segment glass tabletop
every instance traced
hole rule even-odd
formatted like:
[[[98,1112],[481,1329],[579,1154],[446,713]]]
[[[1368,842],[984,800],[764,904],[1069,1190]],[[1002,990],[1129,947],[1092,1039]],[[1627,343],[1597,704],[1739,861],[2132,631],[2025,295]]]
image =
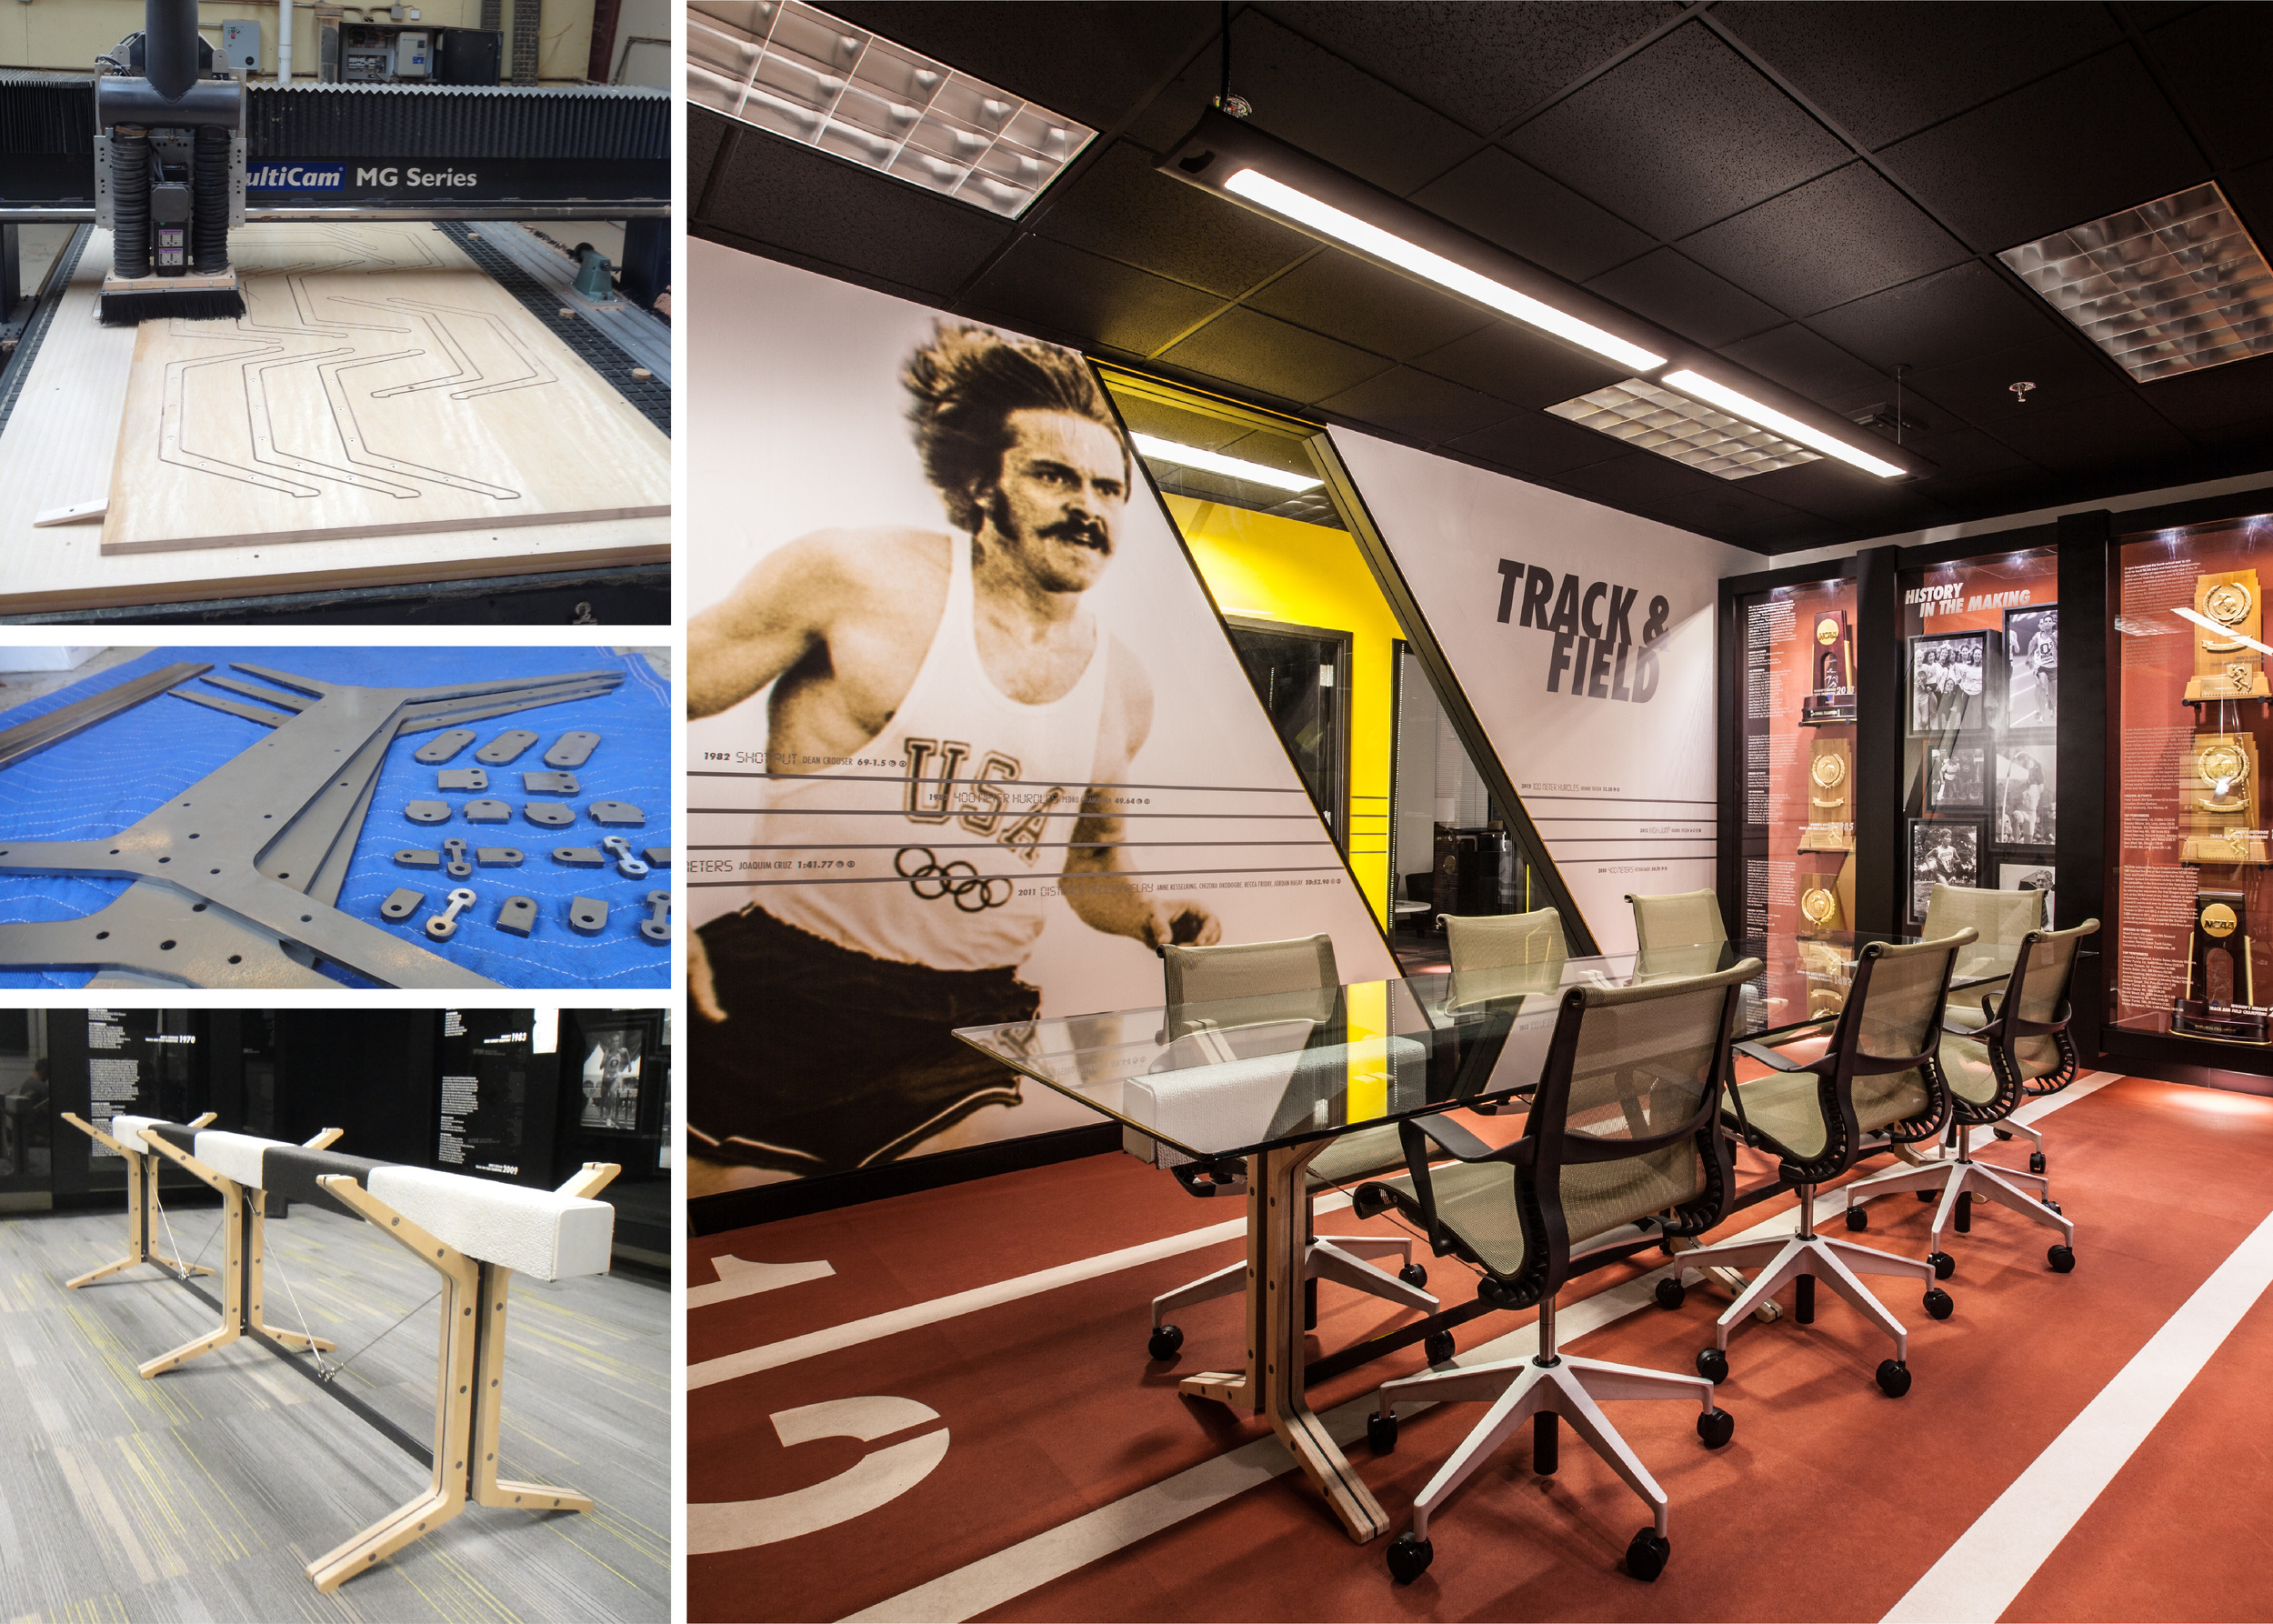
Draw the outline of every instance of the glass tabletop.
[[[1837,1018],[1860,952],[1870,942],[1899,944],[1915,938],[1869,933],[1828,932],[1423,975],[1319,989],[959,1028],[955,1036],[1026,1076],[1091,1106],[1174,1153],[1161,1160],[1219,1161],[1467,1105],[1505,1100],[1537,1085],[1565,991],[1577,985],[1619,986],[1708,973],[1755,957],[1764,965],[1740,998],[1738,1036],[1766,1038]],[[1975,985],[2009,971],[1999,971],[1989,956],[1961,964],[1951,986]]]

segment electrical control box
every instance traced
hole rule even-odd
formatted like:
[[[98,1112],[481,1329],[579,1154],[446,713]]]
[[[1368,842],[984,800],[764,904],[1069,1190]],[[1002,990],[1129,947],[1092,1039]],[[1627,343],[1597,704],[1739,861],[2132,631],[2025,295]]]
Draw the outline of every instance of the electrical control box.
[[[248,75],[258,71],[261,51],[261,23],[256,20],[231,20],[223,23],[223,65],[231,72]]]
[[[394,41],[394,75],[398,80],[426,80],[433,76],[429,35],[424,32],[405,31],[396,34]]]

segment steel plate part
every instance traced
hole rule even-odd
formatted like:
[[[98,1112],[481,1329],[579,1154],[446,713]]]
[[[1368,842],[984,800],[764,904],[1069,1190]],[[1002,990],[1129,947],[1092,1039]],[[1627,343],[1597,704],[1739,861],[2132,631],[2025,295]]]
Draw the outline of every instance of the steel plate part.
[[[478,899],[476,894],[469,888],[458,887],[447,893],[446,908],[442,913],[429,917],[423,926],[426,936],[431,939],[438,942],[449,940],[456,934],[457,915],[476,905]]]
[[[537,907],[534,899],[525,896],[516,895],[506,898],[501,905],[496,926],[498,930],[526,937],[531,935],[537,920]]]
[[[407,848],[396,851],[393,860],[400,867],[426,869],[440,869],[442,859],[440,854],[435,851]]]
[[[628,840],[621,835],[611,835],[603,839],[602,846],[607,851],[615,855],[616,870],[624,877],[636,879],[646,877],[650,871],[650,866],[634,856]]]
[[[516,758],[536,741],[538,735],[532,731],[511,729],[501,734],[476,752],[476,760],[488,765],[498,766],[508,764]]]
[[[565,847],[555,849],[551,854],[554,861],[566,866],[586,867],[603,867],[606,859],[598,849],[587,847]]]
[[[581,767],[602,741],[599,734],[587,731],[570,731],[566,733],[546,751],[544,759],[549,767],[563,768]]]
[[[520,867],[525,859],[525,854],[517,848],[506,847],[478,847],[476,854],[476,859],[484,868]]]
[[[671,849],[667,845],[646,847],[642,854],[645,860],[653,867],[668,867]]]
[[[533,795],[550,795],[574,797],[581,793],[579,781],[574,774],[566,772],[529,771],[522,774],[525,792]]]
[[[448,877],[455,879],[462,879],[472,877],[473,867],[467,857],[467,844],[463,838],[452,837],[442,842],[446,859],[444,868]]]
[[[510,806],[505,801],[493,798],[482,798],[466,803],[463,810],[466,819],[470,823],[503,823],[510,820],[512,814]]]
[[[440,734],[415,753],[415,759],[422,764],[436,765],[449,761],[472,743],[477,736],[474,729],[454,728]]]
[[[441,791],[467,791],[477,792],[486,790],[488,787],[487,774],[484,769],[476,767],[463,769],[445,769],[437,774],[437,789]]]
[[[379,910],[382,917],[391,921],[400,922],[414,917],[425,901],[423,893],[408,888],[396,888],[381,905]]]
[[[638,929],[642,938],[657,945],[667,945],[670,939],[671,893],[666,888],[646,892],[646,902],[651,911],[650,916],[640,922]]]
[[[614,800],[603,800],[593,802],[587,809],[587,814],[595,823],[605,826],[644,827],[646,821],[643,810],[631,804]]]
[[[570,827],[576,820],[576,815],[573,808],[557,803],[531,802],[524,807],[524,815],[530,823],[541,827],[558,828]]]
[[[569,925],[579,933],[589,936],[600,934],[606,927],[611,906],[605,901],[578,896],[571,898],[567,904],[566,915]]]
[[[415,824],[429,826],[448,823],[453,813],[447,803],[429,800],[416,800],[406,804],[403,809],[405,817]]]

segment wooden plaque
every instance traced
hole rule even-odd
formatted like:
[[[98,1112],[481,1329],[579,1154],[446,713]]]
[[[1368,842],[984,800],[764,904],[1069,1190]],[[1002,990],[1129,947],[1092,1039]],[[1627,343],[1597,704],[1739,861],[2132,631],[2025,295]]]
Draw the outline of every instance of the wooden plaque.
[[[2194,606],[2197,614],[2225,631],[2218,632],[2198,623],[2189,624],[2195,645],[2196,672],[2183,696],[2188,703],[2268,697],[2269,692],[2261,650],[2251,646],[2263,638],[2262,602],[2255,569],[2199,576]]]
[[[1810,800],[1799,851],[1842,851],[1853,849],[1854,835],[1852,741],[1843,736],[1813,739],[1806,787]]]
[[[2259,822],[2258,763],[2255,737],[2246,733],[2209,733],[2196,736],[2183,758],[2180,790],[2182,809],[2188,817],[2189,832],[2180,859],[2188,866],[2265,865],[2268,862],[2266,835]]]

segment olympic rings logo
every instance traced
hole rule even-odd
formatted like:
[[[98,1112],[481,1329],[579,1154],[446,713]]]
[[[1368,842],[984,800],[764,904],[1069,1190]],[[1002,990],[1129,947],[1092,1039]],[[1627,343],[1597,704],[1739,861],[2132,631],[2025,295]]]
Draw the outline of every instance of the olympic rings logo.
[[[982,877],[969,861],[958,859],[941,865],[931,847],[901,848],[894,859],[896,872],[908,880],[916,895],[928,901],[951,897],[959,910],[975,914],[1009,904],[1016,889],[1011,879],[1001,877]]]

